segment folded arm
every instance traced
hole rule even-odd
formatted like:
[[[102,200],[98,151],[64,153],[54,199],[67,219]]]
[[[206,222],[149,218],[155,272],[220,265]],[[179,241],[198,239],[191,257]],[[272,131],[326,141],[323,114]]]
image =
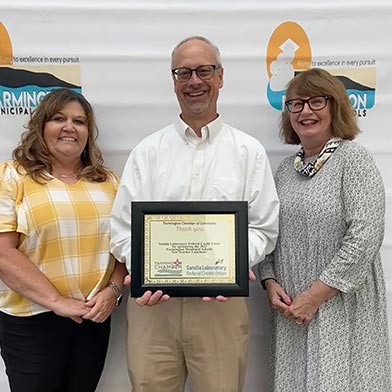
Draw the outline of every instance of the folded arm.
[[[75,322],[81,322],[81,316],[87,313],[90,308],[82,301],[65,297],[63,297],[37,266],[30,261],[26,256],[17,249],[17,245],[19,241],[19,234],[15,232],[0,233],[0,278],[9,288],[25,298],[46,308],[61,316],[72,318]]]

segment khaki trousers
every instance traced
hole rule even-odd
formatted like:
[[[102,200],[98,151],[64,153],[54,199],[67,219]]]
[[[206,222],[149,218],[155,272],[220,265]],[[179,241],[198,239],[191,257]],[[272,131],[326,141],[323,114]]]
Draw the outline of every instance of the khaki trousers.
[[[241,392],[244,381],[247,361],[248,331],[248,311],[244,298],[234,298],[224,303],[213,301],[208,303],[202,302],[200,298],[172,298],[168,302],[150,307],[140,307],[130,298],[127,305],[127,317],[128,369],[134,392],[183,392],[186,379],[189,375],[192,392]]]

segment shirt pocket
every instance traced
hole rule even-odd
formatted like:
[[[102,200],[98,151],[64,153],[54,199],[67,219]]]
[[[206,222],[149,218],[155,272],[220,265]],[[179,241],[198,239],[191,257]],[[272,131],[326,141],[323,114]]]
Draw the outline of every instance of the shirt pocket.
[[[216,200],[239,201],[243,200],[243,196],[241,190],[241,183],[240,179],[228,178],[221,177],[214,181],[212,192],[212,198]]]

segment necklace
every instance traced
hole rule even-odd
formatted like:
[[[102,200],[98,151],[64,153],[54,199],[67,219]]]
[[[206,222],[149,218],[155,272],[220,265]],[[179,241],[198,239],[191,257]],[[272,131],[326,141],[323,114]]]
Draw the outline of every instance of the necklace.
[[[67,178],[76,178],[80,175],[73,173],[67,174],[56,172],[58,171],[53,170],[53,174],[58,176],[58,177],[66,179]]]

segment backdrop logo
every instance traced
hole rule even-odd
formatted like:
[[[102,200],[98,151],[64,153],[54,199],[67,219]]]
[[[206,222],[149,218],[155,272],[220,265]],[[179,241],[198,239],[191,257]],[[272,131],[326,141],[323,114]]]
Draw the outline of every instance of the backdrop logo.
[[[10,38],[7,30],[4,25],[0,22],[0,65],[12,65],[13,61],[13,55],[11,39]]]
[[[21,115],[30,114],[33,109],[40,103],[45,95],[54,89],[62,87],[67,87],[81,94],[80,72],[79,57],[66,57],[62,56],[50,57],[39,55],[15,56],[13,49],[11,40],[7,30],[4,25],[0,22],[0,115]]]
[[[267,98],[271,106],[278,110],[282,110],[284,105],[285,91],[288,82],[298,73],[313,67],[323,68],[340,79],[343,83],[356,114],[360,117],[365,117],[368,110],[375,105],[376,60],[367,58],[329,58],[321,57],[312,59],[312,50],[307,34],[300,25],[290,20],[279,25],[273,32],[268,43],[266,57],[266,65],[269,81],[267,87]]]
[[[266,63],[269,80],[267,87],[267,96],[270,103],[276,110],[282,110],[286,85],[295,74],[296,71],[304,70],[311,67],[311,47],[307,35],[300,25],[294,22],[285,22],[278,26],[272,34],[267,47]]]

